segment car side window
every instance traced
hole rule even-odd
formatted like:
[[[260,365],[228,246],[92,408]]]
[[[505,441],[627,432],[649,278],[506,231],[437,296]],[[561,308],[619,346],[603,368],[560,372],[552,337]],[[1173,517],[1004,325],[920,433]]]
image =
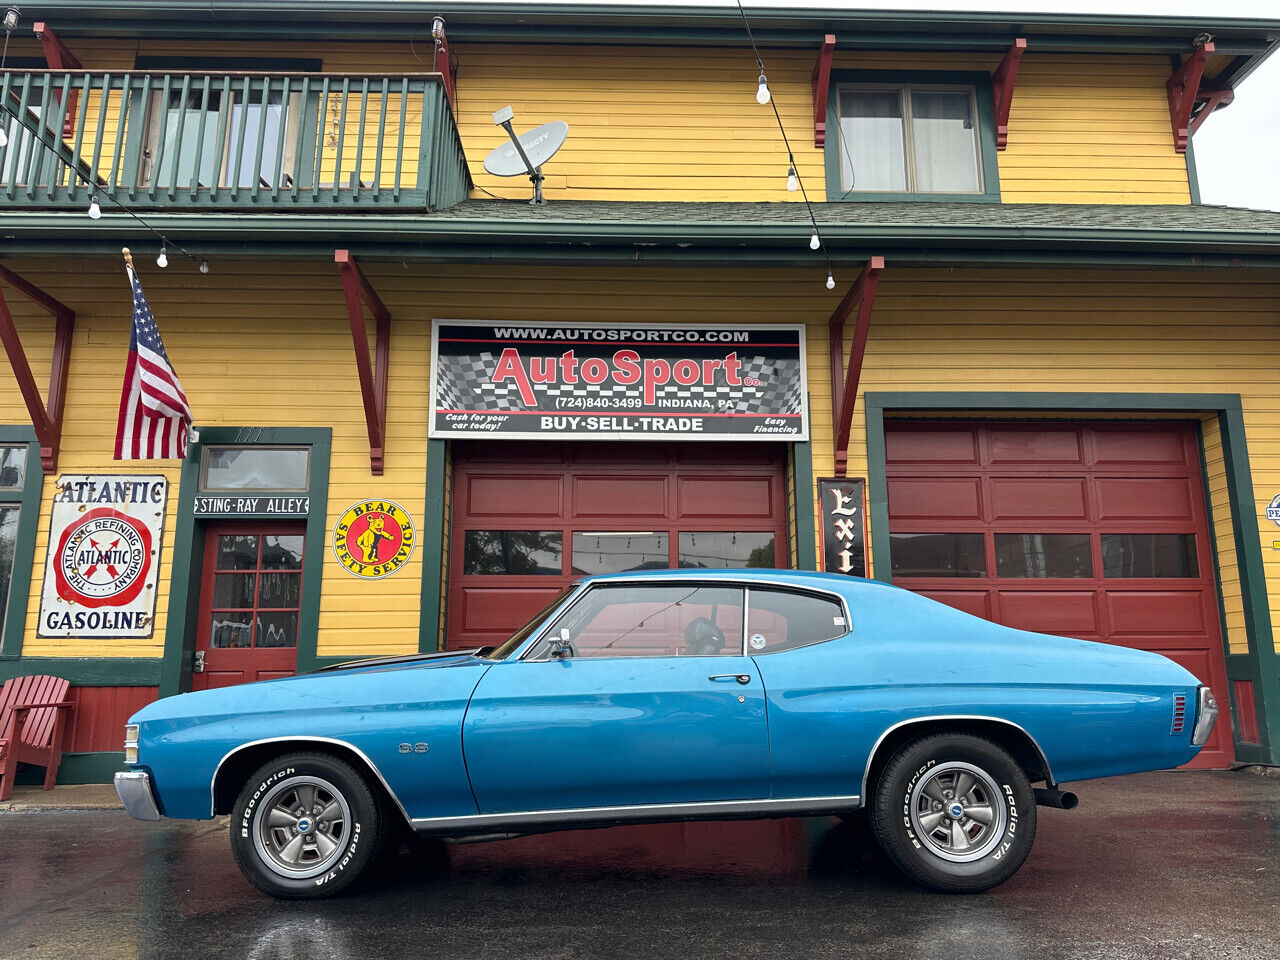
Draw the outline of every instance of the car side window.
[[[845,635],[851,629],[841,603],[833,598],[786,590],[752,587],[749,591],[747,625],[747,654],[769,654],[823,642]]]
[[[740,588],[693,584],[609,585],[594,587],[553,625],[526,659],[541,660],[551,657],[594,658],[701,656],[728,656],[741,654],[743,592]]]

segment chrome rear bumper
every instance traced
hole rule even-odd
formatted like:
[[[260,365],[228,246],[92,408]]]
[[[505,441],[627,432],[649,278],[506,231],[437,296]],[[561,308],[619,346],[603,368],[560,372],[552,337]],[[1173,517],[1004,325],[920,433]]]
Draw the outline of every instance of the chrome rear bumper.
[[[147,821],[157,821],[161,817],[151,787],[149,774],[143,771],[124,771],[115,773],[114,782],[115,788],[126,811],[135,819]]]

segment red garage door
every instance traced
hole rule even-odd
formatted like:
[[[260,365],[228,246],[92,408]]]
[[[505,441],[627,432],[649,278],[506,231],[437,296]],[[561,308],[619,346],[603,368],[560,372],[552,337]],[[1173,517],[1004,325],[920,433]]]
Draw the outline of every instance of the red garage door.
[[[449,649],[498,644],[578,576],[637,569],[752,567],[788,566],[782,448],[773,444],[702,443],[694,444],[508,442],[499,444],[454,442],[446,638]]]
[[[1212,688],[1220,703],[1228,703],[1215,578],[1195,426],[1181,423],[1038,423],[903,421],[886,425],[886,447],[893,582],[977,615],[1023,629],[1113,643],[1159,652],[1179,662]],[[1224,767],[1234,758],[1226,715],[1193,766]]]

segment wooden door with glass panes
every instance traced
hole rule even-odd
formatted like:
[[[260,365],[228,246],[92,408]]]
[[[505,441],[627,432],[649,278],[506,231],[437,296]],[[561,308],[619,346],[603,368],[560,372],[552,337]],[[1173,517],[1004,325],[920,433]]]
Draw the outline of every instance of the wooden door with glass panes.
[[[305,545],[305,525],[264,521],[210,524],[206,529],[200,616],[192,688],[198,690],[293,675],[297,666],[297,640],[302,591],[302,570]]]

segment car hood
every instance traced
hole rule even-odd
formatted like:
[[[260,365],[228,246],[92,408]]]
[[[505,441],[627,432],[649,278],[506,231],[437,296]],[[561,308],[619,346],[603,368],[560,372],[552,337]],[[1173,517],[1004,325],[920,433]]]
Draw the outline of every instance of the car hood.
[[[473,650],[367,659],[337,665],[311,673],[187,693],[159,700],[145,707],[128,721],[138,723],[186,718],[257,714],[353,705],[380,701],[389,690],[385,682],[389,675],[412,671],[466,670],[483,672],[492,662],[475,656]],[[416,695],[429,702],[435,692],[426,680]],[[454,684],[446,682],[438,685],[442,690],[454,688]]]

